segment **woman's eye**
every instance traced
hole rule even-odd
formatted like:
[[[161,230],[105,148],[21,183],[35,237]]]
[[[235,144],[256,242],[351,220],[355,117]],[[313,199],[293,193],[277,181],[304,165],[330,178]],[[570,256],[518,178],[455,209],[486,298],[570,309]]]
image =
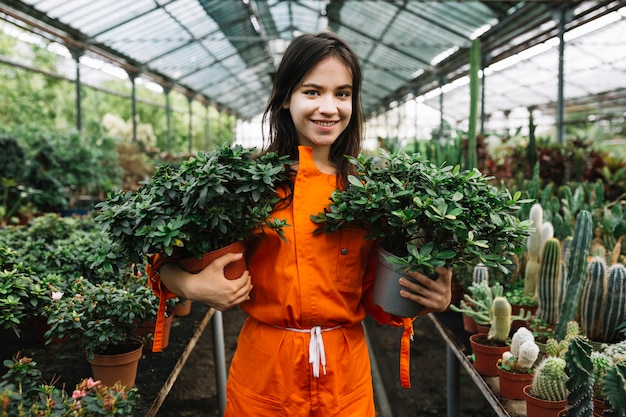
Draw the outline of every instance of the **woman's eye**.
[[[314,96],[320,94],[315,90],[308,90],[304,92],[305,95]]]
[[[341,98],[345,98],[350,97],[350,93],[346,91],[342,92],[340,92],[336,95]]]

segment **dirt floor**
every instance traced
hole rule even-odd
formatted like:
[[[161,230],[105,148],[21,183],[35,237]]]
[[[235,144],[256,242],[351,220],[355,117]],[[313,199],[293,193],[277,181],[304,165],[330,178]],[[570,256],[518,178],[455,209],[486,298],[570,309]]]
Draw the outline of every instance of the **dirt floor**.
[[[426,316],[415,321],[415,340],[412,344],[411,367],[412,386],[409,390],[400,386],[398,366],[399,354],[400,329],[379,325],[372,320],[366,320],[366,326],[383,382],[387,388],[386,393],[393,417],[446,416],[446,346],[432,322]],[[161,407],[156,417],[196,417],[219,416],[219,406],[215,384],[215,370],[213,356],[212,329],[210,323],[204,331],[197,345]],[[492,417],[496,415],[467,374],[461,369],[461,380],[459,412],[460,417]],[[238,308],[223,313],[226,358],[228,365],[236,346],[236,338],[245,316]]]

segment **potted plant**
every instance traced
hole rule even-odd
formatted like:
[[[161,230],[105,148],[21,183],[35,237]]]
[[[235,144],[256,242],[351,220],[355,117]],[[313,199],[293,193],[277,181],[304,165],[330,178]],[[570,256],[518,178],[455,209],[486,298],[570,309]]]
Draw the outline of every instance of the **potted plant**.
[[[408,269],[434,275],[434,269],[441,266],[450,267],[464,263],[475,265],[479,263],[506,271],[512,263],[511,256],[521,251],[529,233],[529,222],[517,219],[520,192],[513,196],[505,189],[500,189],[488,183],[490,179],[475,169],[462,171],[459,166],[437,166],[425,161],[420,154],[408,154],[400,150],[393,153],[381,150],[378,158],[362,154],[357,158],[349,157],[350,162],[355,165],[356,175],[349,177],[349,186],[344,190],[337,190],[332,194],[329,208],[311,218],[320,225],[317,231],[330,233],[348,227],[359,227],[370,231],[368,238],[380,239],[379,267],[391,270],[386,276],[396,285],[398,272]],[[388,291],[394,295],[399,292],[399,288]],[[377,279],[375,289],[381,285]],[[416,315],[415,310],[408,315]]]
[[[46,339],[68,336],[78,341],[84,350],[91,365],[94,377],[110,387],[119,380],[127,387],[134,386],[138,361],[142,353],[142,343],[137,334],[137,329],[140,323],[146,320],[154,307],[151,299],[146,297],[147,291],[141,291],[141,286],[131,279],[126,287],[120,287],[120,283],[106,282],[94,284],[81,277],[72,282],[66,293],[48,308],[48,324],[50,328],[46,333]],[[120,364],[115,363],[117,359],[123,360]],[[104,362],[105,369],[98,366]],[[112,375],[107,375],[106,371],[112,371]],[[130,366],[128,370],[124,369],[126,365]]]
[[[109,195],[107,199],[96,206],[99,210],[96,220],[98,226],[111,237],[112,245],[95,263],[109,269],[115,266],[123,270],[130,264],[143,265],[149,255],[158,254],[179,259],[199,259],[205,254],[244,240],[249,237],[255,228],[262,227],[281,233],[285,222],[271,217],[274,206],[280,199],[277,195],[277,188],[289,178],[285,167],[291,162],[273,152],[255,158],[252,150],[236,145],[232,147],[224,146],[211,152],[198,154],[178,166],[162,165],[149,180],[142,183],[136,193],[120,191]]]
[[[559,413],[567,407],[567,397],[568,393],[567,382],[568,376],[566,370],[566,364],[565,355],[572,339],[580,335],[580,325],[574,321],[570,321],[567,325],[565,337],[559,341],[553,338],[549,339],[546,344],[546,354],[535,369],[532,383],[523,388],[527,409],[527,415],[542,417],[558,417]]]
[[[526,327],[520,327],[515,332],[511,338],[510,350],[503,353],[501,358],[497,363],[498,370],[500,393],[504,398],[519,400],[524,399],[523,392],[523,388],[532,381],[533,373],[539,352],[539,347],[535,342],[533,334]]]
[[[61,416],[80,416],[85,417],[108,416],[131,416],[136,402],[137,388],[126,388],[119,384],[109,387],[91,378],[87,378],[79,382],[71,395],[51,383],[44,383],[41,372],[37,367],[37,363],[30,358],[16,356],[9,360],[5,360],[4,364],[8,369],[0,382],[0,401],[4,415]]]
[[[511,305],[505,297],[498,296],[493,299],[491,308],[489,333],[478,333],[470,336],[470,343],[474,357],[474,366],[478,373],[485,376],[496,376],[498,373],[497,364],[503,353],[509,350],[508,344],[512,320],[520,319],[520,316],[511,316]]]

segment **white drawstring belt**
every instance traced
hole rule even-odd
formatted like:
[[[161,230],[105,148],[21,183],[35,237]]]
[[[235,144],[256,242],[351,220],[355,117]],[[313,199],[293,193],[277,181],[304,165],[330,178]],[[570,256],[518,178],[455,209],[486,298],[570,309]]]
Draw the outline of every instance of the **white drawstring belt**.
[[[309,362],[313,367],[313,377],[319,377],[320,365],[321,362],[323,369],[324,375],[326,375],[326,361],[324,345],[322,336],[322,332],[334,330],[339,328],[342,326],[337,326],[330,328],[323,328],[320,326],[315,326],[310,329],[287,328],[279,327],[278,328],[302,333],[306,332],[310,332],[309,355]]]

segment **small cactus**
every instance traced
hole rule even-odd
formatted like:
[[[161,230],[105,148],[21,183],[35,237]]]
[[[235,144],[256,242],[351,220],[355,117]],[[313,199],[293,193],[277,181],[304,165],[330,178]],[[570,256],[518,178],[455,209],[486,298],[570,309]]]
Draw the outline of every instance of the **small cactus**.
[[[611,357],[610,357],[603,352],[593,351],[591,354],[591,360],[593,364],[594,371],[594,375],[593,398],[604,401],[605,399],[604,385],[604,381],[606,374],[608,370],[614,363]]]
[[[593,257],[588,265],[587,272],[587,276],[584,282],[580,300],[580,305],[579,309],[580,315],[580,324],[583,332],[590,340],[601,341],[603,326],[602,320],[603,316],[602,311],[607,299],[607,287],[608,281],[607,266],[603,258],[597,257]]]
[[[602,321],[603,326],[601,340],[607,342],[613,342],[619,335],[618,327],[626,321],[626,269],[623,265],[618,263],[611,266],[608,272],[607,295],[606,303],[604,305],[604,313]]]
[[[489,281],[489,272],[487,266],[486,266],[480,262],[479,264],[475,265],[472,272],[472,282],[475,283],[479,283],[484,281],[488,283]]]
[[[488,339],[492,339],[504,342],[508,339],[511,327],[511,305],[505,297],[500,296],[493,299],[492,314],[492,319],[490,329],[488,335]]]
[[[550,401],[561,401],[567,399],[568,390],[566,385],[567,379],[567,375],[565,371],[566,363],[564,358],[552,356],[545,356],[536,368],[532,383],[532,394],[539,398]]]
[[[498,363],[501,368],[511,372],[522,373],[531,373],[538,356],[540,350],[532,333],[525,327],[520,327],[514,334],[511,339],[511,347],[509,351],[503,353],[502,358]]]

